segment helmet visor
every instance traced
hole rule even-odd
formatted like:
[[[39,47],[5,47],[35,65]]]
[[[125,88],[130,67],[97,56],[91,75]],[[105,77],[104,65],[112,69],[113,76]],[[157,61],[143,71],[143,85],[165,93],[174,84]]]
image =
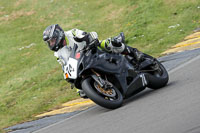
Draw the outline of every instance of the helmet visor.
[[[50,49],[53,49],[56,45],[58,39],[55,37],[53,38],[52,38],[45,42],[48,44],[48,45]]]

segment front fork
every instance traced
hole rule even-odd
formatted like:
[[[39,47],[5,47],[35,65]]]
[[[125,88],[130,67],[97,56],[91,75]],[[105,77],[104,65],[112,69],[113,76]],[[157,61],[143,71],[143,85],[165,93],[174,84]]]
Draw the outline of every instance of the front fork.
[[[97,72],[92,69],[92,72],[95,74],[91,75],[94,80],[102,87],[100,88],[104,88],[106,90],[113,87],[113,85],[108,81],[106,75],[105,77],[106,79],[105,80],[101,78],[101,75],[97,73]]]
[[[102,79],[101,75],[97,73],[97,72],[92,69],[91,70],[93,73],[91,76],[94,80],[100,87],[104,92],[108,91],[110,87],[111,89],[113,86],[107,79],[106,75],[105,77],[105,81],[104,79]],[[77,89],[77,93],[82,97],[83,98],[85,98],[86,95],[85,94],[83,91],[84,90]],[[80,92],[84,93],[84,96],[82,96],[80,95],[81,93]],[[82,78],[85,79],[86,78],[83,74]],[[71,88],[75,87],[73,85],[72,84]]]

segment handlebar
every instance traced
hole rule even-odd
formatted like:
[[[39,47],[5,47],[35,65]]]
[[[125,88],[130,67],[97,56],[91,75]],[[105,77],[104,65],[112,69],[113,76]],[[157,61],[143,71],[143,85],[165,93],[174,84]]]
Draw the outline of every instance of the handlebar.
[[[86,46],[82,49],[78,52],[83,51],[87,51],[95,47],[98,47],[100,44],[98,39],[96,39],[94,40],[88,44],[86,44]]]

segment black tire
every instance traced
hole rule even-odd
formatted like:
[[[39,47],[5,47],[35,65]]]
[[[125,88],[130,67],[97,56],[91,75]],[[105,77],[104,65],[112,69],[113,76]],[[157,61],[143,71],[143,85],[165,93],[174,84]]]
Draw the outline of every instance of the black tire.
[[[155,90],[163,87],[166,86],[167,82],[168,84],[169,77],[168,73],[164,66],[155,58],[149,55],[144,53],[144,58],[147,58],[154,59],[159,66],[159,67],[162,72],[162,74],[158,75],[160,74],[154,73],[145,73],[146,78],[147,76],[148,83],[147,87],[148,87]]]
[[[117,97],[117,98],[112,100],[106,99],[105,98],[103,95],[99,94],[95,88],[94,89],[93,83],[94,85],[94,80],[90,77],[91,78],[86,78],[82,83],[82,88],[83,90],[89,98],[97,104],[103,107],[110,109],[114,109],[118,108],[122,105],[123,101],[123,97],[121,93],[117,88],[112,88],[115,90]]]
[[[162,73],[161,74],[153,73],[154,74],[150,73],[147,73],[145,74],[147,78],[148,82],[147,88],[148,87],[155,90],[163,87],[166,86],[167,82],[168,83],[169,78],[168,73],[164,66],[156,59],[155,59],[157,63],[158,64],[160,69]]]

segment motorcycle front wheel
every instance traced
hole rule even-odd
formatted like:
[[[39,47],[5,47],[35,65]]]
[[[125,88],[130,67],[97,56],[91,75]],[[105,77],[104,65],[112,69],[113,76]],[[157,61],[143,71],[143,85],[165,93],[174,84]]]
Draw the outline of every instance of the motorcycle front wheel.
[[[122,105],[123,101],[123,97],[120,91],[115,87],[114,86],[110,89],[106,90],[102,88],[90,77],[88,78],[86,78],[82,83],[82,88],[85,93],[86,93],[87,97],[88,97],[97,104],[103,107],[110,109],[114,109],[118,108]]]

